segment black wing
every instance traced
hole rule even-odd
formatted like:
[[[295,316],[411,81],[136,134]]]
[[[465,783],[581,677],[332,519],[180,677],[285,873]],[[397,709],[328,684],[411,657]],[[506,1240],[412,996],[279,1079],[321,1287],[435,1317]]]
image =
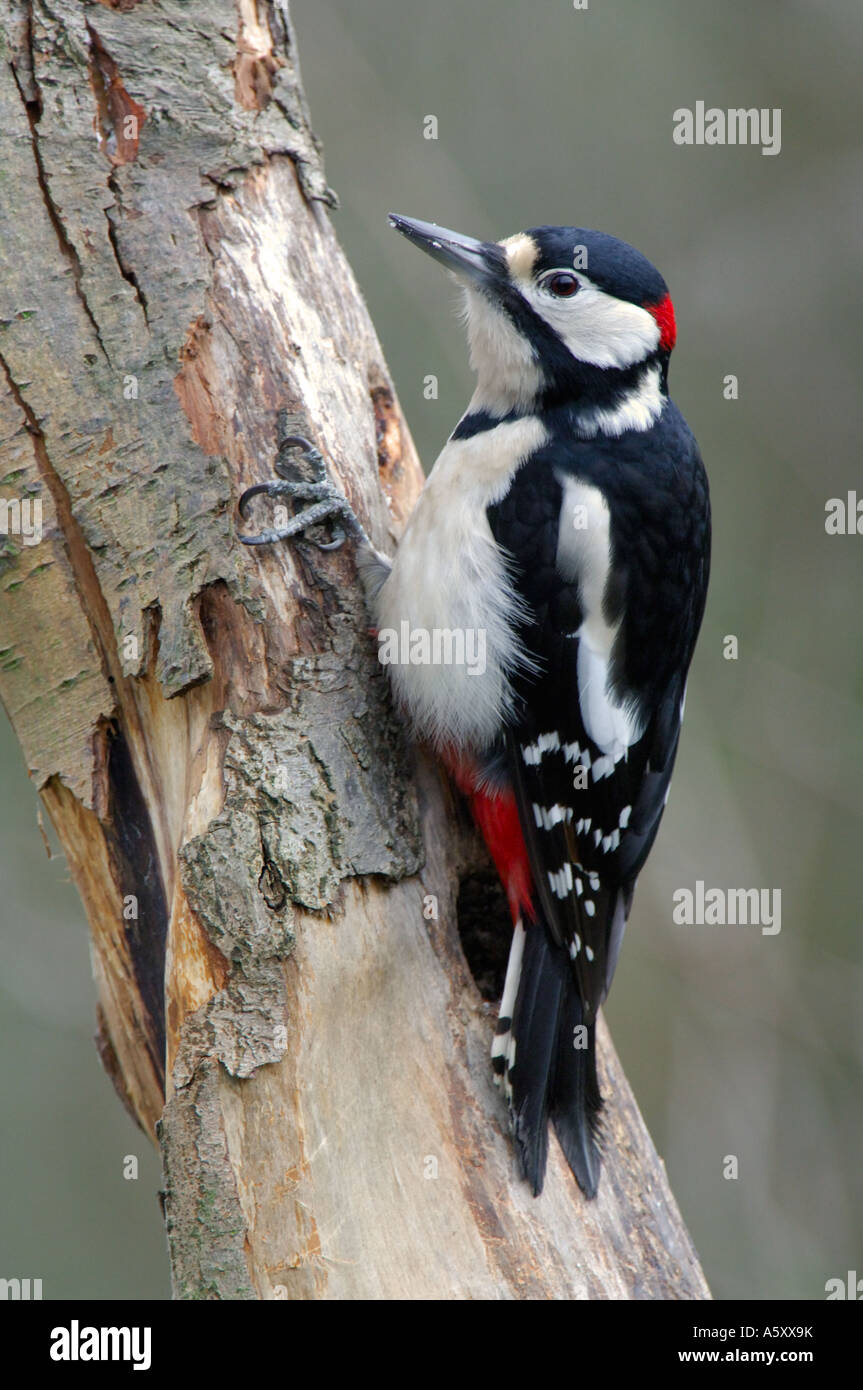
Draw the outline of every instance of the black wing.
[[[505,499],[488,512],[497,542],[511,554],[513,579],[528,614],[518,636],[537,670],[516,678],[517,711],[507,732],[507,766],[514,785],[542,915],[554,942],[570,954],[586,1021],[591,1023],[611,984],[636,878],[654,840],[665,804],[678,743],[686,676],[704,606],[709,552],[709,509],[706,480],[695,441],[669,402],[660,429],[627,440],[553,442],[523,466]],[[565,535],[569,508],[586,497],[607,510],[608,538],[601,613],[596,613],[596,576],[603,549],[595,534]],[[603,690],[603,665],[584,650],[586,618],[616,630]],[[608,741],[603,702],[607,703],[609,719],[628,730],[628,740]]]

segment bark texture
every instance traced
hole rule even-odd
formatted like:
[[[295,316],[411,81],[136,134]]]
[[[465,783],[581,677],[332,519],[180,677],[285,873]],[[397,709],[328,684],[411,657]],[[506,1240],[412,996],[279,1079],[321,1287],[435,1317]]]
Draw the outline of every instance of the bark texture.
[[[536,1201],[516,1179],[502,1102],[490,1081],[491,1017],[464,963],[454,910],[460,877],[482,859],[470,828],[434,768],[404,741],[370,637],[349,549],[326,555],[305,544],[251,553],[236,542],[236,500],[243,488],[272,474],[279,411],[318,444],[377,544],[390,549],[423,481],[372,326],[324,210],[332,202],[308,119],[284,0],[0,1],[0,524],[0,693],[65,850],[91,923],[102,1058],[126,1105],[161,1145],[175,1294],[180,1298],[699,1298],[709,1296],[690,1242],[603,1025],[599,1030],[607,1105],[606,1159],[598,1201],[585,1204],[553,1140],[545,1193]],[[25,533],[41,506],[41,539]]]

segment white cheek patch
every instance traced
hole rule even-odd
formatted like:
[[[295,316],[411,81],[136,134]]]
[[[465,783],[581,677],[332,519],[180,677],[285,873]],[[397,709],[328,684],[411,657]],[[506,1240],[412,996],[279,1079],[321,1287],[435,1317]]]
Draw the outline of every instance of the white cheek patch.
[[[598,288],[583,272],[578,272],[579,291],[569,299],[555,297],[534,284],[520,286],[521,293],[534,312],[550,326],[577,360],[602,368],[625,368],[643,360],[659,346],[661,330],[652,314],[638,305],[617,299]]]

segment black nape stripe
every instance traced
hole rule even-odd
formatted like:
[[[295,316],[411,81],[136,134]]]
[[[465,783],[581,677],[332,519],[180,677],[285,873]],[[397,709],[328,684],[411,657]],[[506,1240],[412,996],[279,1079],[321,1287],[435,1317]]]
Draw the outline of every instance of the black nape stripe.
[[[532,414],[532,410],[518,410],[514,409],[501,416],[497,416],[484,409],[467,413],[460,421],[450,436],[450,440],[462,440],[470,438],[494,428],[501,424],[508,423]]]

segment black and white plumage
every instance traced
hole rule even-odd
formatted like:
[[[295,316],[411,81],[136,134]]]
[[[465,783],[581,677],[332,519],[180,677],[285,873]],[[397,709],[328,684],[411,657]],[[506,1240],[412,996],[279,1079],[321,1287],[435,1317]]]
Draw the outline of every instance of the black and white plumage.
[[[435,227],[395,218],[396,228],[463,278],[472,364],[479,375],[476,394],[433,470],[378,597],[377,618],[383,626],[405,617],[416,627],[482,626],[488,632],[489,670],[481,682],[457,671],[402,666],[392,672],[397,694],[419,733],[437,743],[471,800],[510,896],[516,926],[492,1057],[510,1101],[516,1146],[523,1173],[538,1193],[543,1184],[550,1117],[582,1190],[591,1197],[598,1183],[597,1118],[601,1104],[594,1055],[595,1017],[612,981],[635,883],[659,826],[677,749],[687,673],[703,611],[708,577],[710,529],[707,481],[694,438],[667,393],[668,363],[676,329],[666,283],[643,256],[615,238],[577,228],[537,228],[500,243],[478,243]],[[506,818],[507,799],[517,808],[517,829]]]
[[[686,679],[704,607],[709,567],[710,523],[707,481],[695,441],[667,391],[668,362],[675,338],[674,315],[665,281],[639,252],[612,237],[578,228],[539,227],[497,243],[478,242],[429,224],[393,217],[396,228],[460,277],[477,391],[430,474],[391,564],[371,548],[355,522],[360,564],[378,630],[482,631],[486,665],[481,673],[456,664],[393,664],[389,668],[395,695],[417,734],[435,746],[469,800],[509,895],[515,929],[493,1050],[493,1064],[508,1097],[519,1166],[536,1194],[543,1188],[550,1118],[572,1169],[586,1196],[595,1195],[599,1174],[597,1131],[601,1101],[595,1066],[594,1024],[615,970],[635,882],[658,830],[677,750]]]
[[[573,439],[571,412],[564,409],[551,429],[549,443],[522,467],[505,499],[490,511],[490,524],[498,543],[513,555],[516,588],[531,616],[519,630],[520,644],[538,669],[536,676],[514,676],[518,713],[506,731],[507,754],[544,929],[554,948],[543,947],[546,975],[555,979],[555,959],[567,953],[579,1000],[562,992],[558,1040],[571,1039],[574,1022],[588,1029],[583,1061],[568,1067],[566,1057],[549,1079],[548,1108],[581,1185],[590,1194],[599,1173],[590,1129],[600,1107],[593,1060],[593,1026],[615,970],[636,877],[652,845],[664,807],[678,742],[687,667],[701,616],[706,578],[706,488],[695,445],[673,405],[645,435],[626,434],[609,446]],[[531,1075],[524,1084],[520,1032],[538,1030],[527,994],[515,1010],[513,1037],[518,1050],[512,1080],[514,1115],[540,1085]],[[523,1152],[524,1168],[536,1187],[542,1182],[542,1120],[529,1129]],[[559,1095],[562,1077],[584,1092],[587,1127],[576,1124],[568,1140],[561,1131],[572,1122],[572,1103]],[[574,509],[586,506],[595,546],[573,524]]]

